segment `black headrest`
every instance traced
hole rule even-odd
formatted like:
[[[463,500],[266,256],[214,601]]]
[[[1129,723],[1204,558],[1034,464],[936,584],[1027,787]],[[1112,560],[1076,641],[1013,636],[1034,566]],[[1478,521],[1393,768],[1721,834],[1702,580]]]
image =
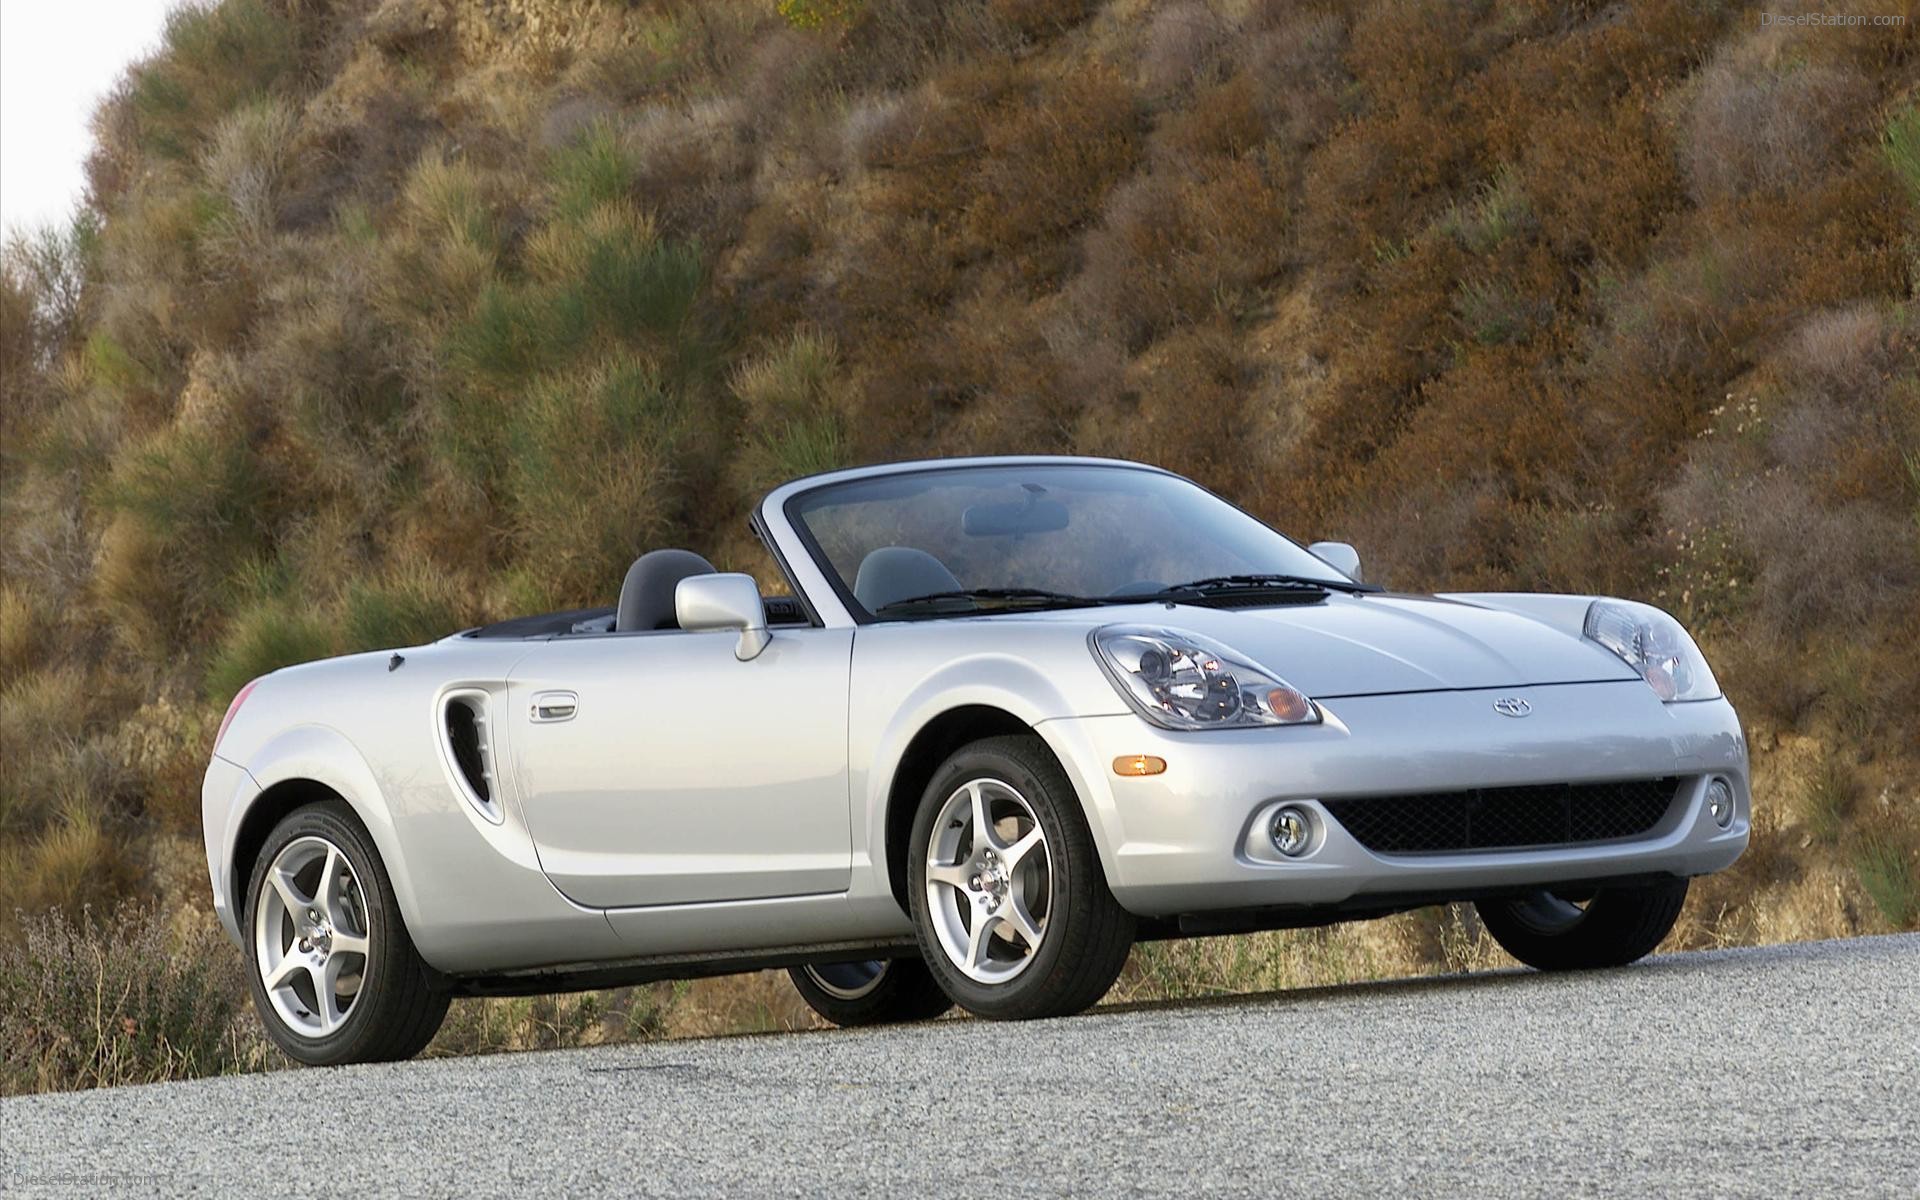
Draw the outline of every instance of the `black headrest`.
[[[627,571],[620,593],[614,629],[623,632],[679,628],[675,607],[675,594],[678,583],[687,577],[716,572],[711,563],[699,555],[685,549],[659,549],[643,554]]]

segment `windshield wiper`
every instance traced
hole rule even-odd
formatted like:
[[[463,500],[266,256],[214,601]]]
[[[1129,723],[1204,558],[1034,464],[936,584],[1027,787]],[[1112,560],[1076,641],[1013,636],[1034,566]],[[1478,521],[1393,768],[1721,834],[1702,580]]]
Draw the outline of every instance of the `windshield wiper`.
[[[889,602],[874,609],[874,615],[905,612],[921,609],[956,612],[976,611],[981,601],[994,603],[1003,608],[1033,608],[1095,606],[1113,602],[1106,599],[1086,597],[1041,589],[1017,587],[989,587],[938,592]],[[962,607],[960,602],[968,602],[971,607]]]
[[[1154,599],[1181,594],[1217,595],[1223,593],[1257,593],[1266,589],[1291,592],[1303,592],[1336,590],[1351,593],[1367,593],[1382,590],[1376,586],[1349,581],[1333,580],[1289,574],[1263,573],[1259,574],[1235,574],[1207,577],[1171,585],[1148,597]]]

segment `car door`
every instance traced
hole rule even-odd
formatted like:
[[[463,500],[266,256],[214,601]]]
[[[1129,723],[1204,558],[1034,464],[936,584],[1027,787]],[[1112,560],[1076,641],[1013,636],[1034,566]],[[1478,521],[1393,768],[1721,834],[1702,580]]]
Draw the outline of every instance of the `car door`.
[[[510,674],[511,753],[523,812],[543,868],[563,895],[591,907],[628,907],[845,892],[851,875],[847,751],[847,698],[852,630],[781,628],[760,656],[744,662],[735,658],[736,633],[675,631],[571,636],[538,645]]]

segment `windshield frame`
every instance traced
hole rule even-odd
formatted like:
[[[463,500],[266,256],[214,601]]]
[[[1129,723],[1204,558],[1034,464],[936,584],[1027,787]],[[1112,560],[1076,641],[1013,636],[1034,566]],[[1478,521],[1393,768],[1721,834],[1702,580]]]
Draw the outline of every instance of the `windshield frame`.
[[[878,467],[834,472],[785,485],[778,507],[780,518],[808,556],[810,563],[856,626],[905,622],[1014,615],[1039,611],[1062,611],[1074,606],[988,608],[946,613],[876,616],[855,598],[849,581],[844,580],[798,511],[804,501],[822,491],[884,477],[892,478],[1023,467],[1072,467],[1137,472],[1160,476],[1184,483],[1257,524],[1323,566],[1330,583],[1354,583],[1346,575],[1295,540],[1223,496],[1178,473],[1148,464],[1091,457],[1057,456],[985,456],[919,464],[904,464],[892,469]],[[1111,607],[1118,598],[1089,598],[1097,601],[1087,609]],[[1167,604],[1163,597],[1142,597],[1138,603]]]

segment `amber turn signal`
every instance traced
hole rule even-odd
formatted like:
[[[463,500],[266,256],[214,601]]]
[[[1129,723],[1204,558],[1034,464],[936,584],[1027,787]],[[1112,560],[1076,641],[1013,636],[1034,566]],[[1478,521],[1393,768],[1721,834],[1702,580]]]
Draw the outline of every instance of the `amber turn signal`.
[[[1298,722],[1306,720],[1312,712],[1311,702],[1301,693],[1290,688],[1282,687],[1268,692],[1267,701],[1268,707],[1276,717],[1289,722]]]
[[[1166,770],[1166,761],[1160,757],[1148,755],[1117,756],[1112,763],[1114,773],[1121,776],[1145,776],[1158,775]]]

